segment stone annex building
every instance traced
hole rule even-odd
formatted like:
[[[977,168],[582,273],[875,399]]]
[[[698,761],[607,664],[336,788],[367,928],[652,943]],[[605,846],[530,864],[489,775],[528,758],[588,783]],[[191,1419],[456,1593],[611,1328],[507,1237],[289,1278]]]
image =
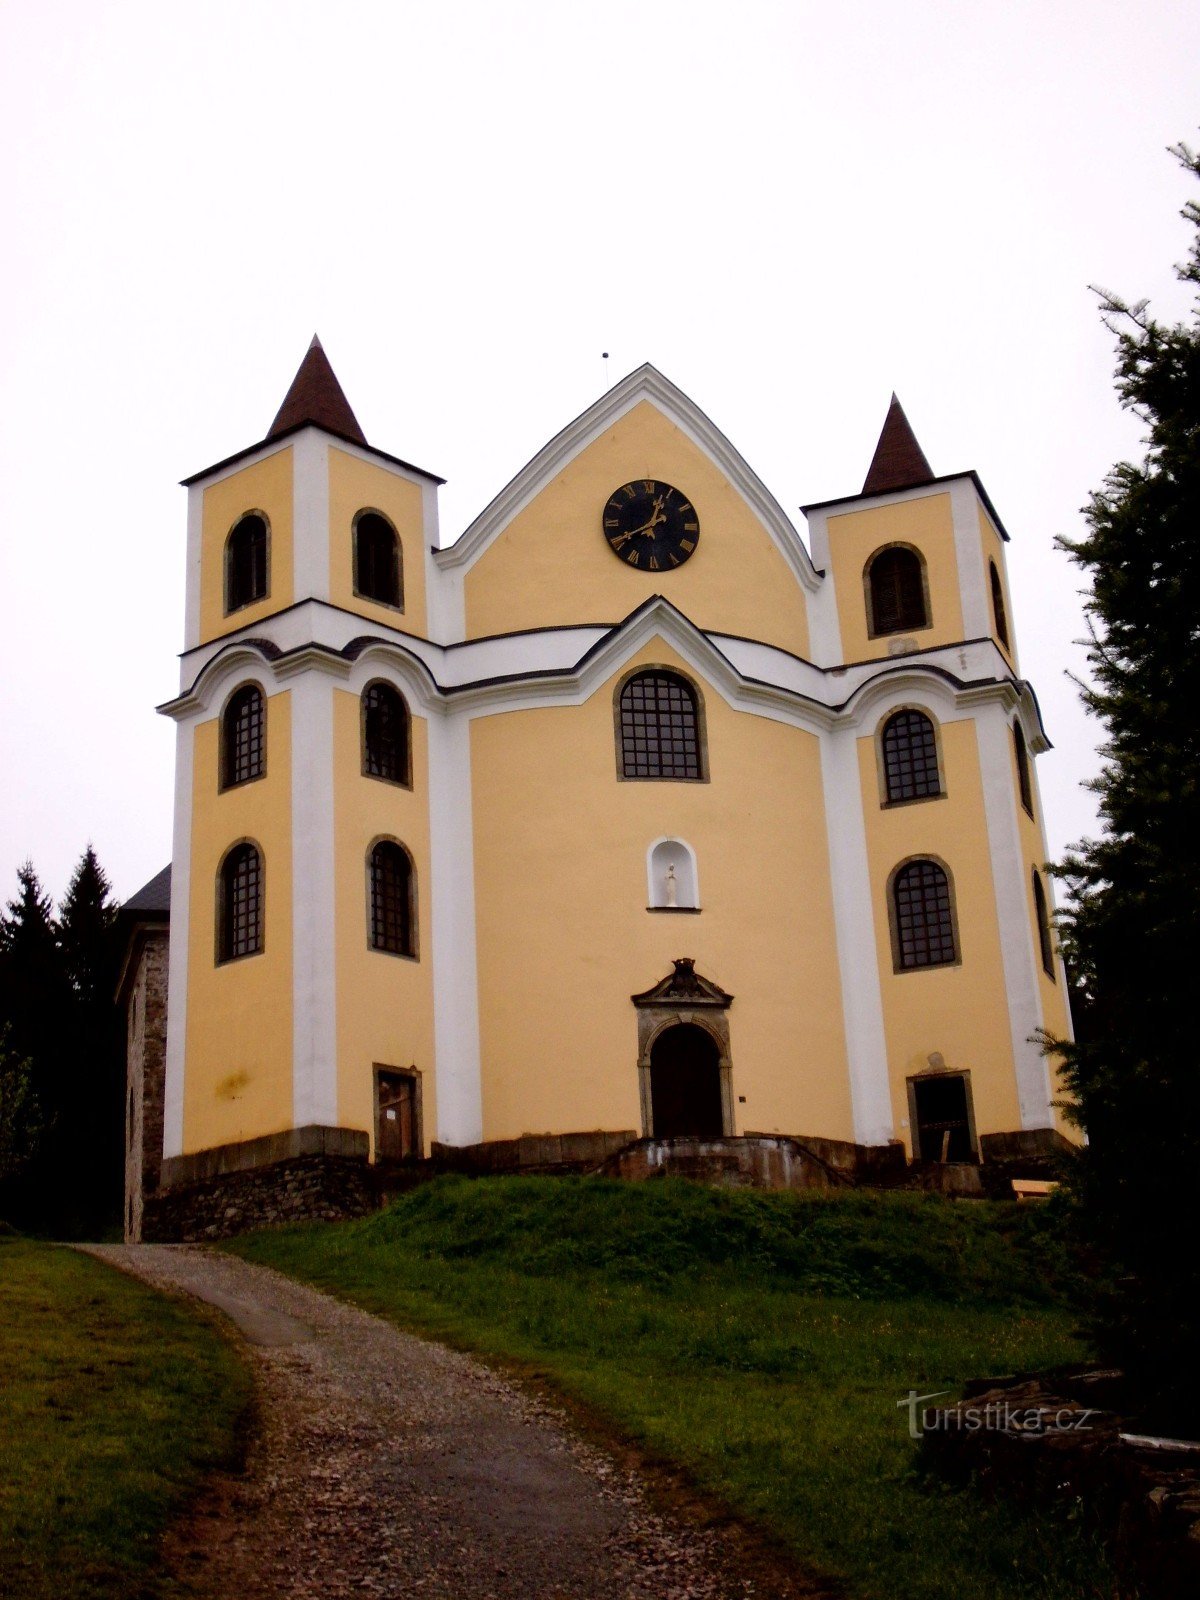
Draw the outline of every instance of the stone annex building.
[[[975,472],[934,475],[894,397],[861,492],[806,508],[808,547],[786,512],[711,420],[650,365],[631,373],[548,443],[452,545],[439,543],[437,477],[369,445],[316,339],[265,439],[188,479],[186,623],[179,695],[160,709],[178,726],[173,863],[126,906],[130,943],[121,992],[129,1023],[128,1232],[135,1239],[227,1231],[254,1217],[336,1213],[369,1205],[380,1175],[426,1159],[476,1169],[570,1166],[642,1173],[699,1154],[776,1183],[904,1179],[907,1160],[985,1176],[991,1163],[1035,1160],[1060,1140],[1051,1073],[1033,1035],[1069,1030],[1064,977],[1052,937],[1034,756],[1048,747],[1033,691],[1020,675],[1005,568],[1006,532]]]

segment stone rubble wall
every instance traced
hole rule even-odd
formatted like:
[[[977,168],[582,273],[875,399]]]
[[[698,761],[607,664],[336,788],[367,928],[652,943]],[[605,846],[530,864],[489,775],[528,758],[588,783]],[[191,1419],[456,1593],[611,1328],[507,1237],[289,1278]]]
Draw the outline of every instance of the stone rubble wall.
[[[364,1215],[378,1206],[378,1187],[366,1160],[317,1154],[299,1156],[264,1167],[226,1173],[219,1177],[163,1189],[146,1197],[142,1236],[146,1241],[169,1243],[206,1241],[230,1237],[260,1227],[289,1222],[343,1220]]]

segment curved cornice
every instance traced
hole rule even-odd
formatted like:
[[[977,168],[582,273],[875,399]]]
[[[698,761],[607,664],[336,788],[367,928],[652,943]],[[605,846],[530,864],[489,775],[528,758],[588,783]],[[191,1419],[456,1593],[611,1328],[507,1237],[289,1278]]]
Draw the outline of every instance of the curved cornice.
[[[759,517],[799,582],[812,593],[820,589],[820,581],[799,533],[777,500],[733,445],[698,406],[650,364],[645,364],[617,383],[538,452],[481,513],[454,544],[435,553],[434,559],[441,568],[470,567],[510,521],[576,456],[601,433],[644,399],[653,404],[704,450]]]

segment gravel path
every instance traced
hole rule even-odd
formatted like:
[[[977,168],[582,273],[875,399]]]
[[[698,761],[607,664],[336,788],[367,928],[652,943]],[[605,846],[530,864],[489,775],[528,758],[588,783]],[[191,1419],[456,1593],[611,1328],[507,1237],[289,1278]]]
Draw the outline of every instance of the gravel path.
[[[577,1437],[564,1414],[469,1357],[404,1333],[383,1321],[266,1269],[200,1246],[94,1246],[91,1253],[164,1289],[193,1295],[227,1312],[245,1335],[257,1383],[259,1423],[243,1475],[217,1479],[191,1516],[167,1540],[168,1567],[196,1595],[223,1600],[445,1597],[466,1600],[778,1600],[825,1593],[798,1577],[735,1524],[653,1508],[639,1473]]]

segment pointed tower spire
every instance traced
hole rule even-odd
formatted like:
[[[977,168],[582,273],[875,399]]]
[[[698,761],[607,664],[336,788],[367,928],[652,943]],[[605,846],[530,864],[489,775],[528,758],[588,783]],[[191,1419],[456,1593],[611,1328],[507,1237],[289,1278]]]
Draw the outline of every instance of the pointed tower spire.
[[[933,481],[934,474],[917,440],[897,396],[894,392],[862,491],[864,495],[904,489]]]
[[[326,356],[318,336],[314,334],[313,339],[266,437],[270,439],[305,424],[312,424],[365,446],[367,441]]]

